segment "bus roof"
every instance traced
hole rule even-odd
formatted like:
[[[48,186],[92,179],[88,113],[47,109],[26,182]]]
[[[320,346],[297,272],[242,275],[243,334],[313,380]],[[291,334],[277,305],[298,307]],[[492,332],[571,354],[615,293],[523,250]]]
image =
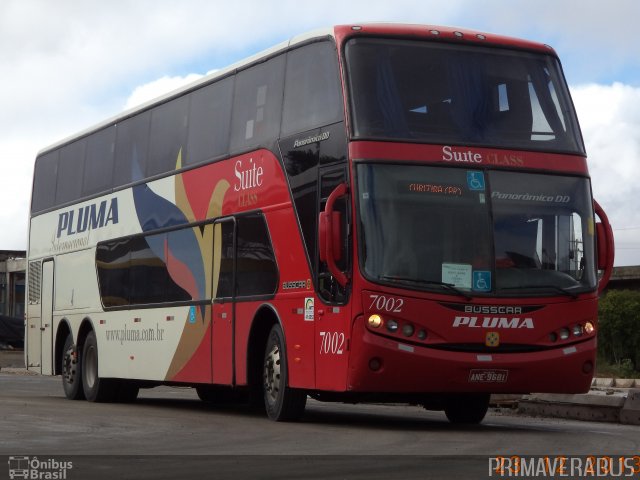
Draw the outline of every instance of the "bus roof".
[[[177,97],[264,60],[300,44],[332,37],[340,44],[352,37],[363,36],[381,36],[411,38],[428,40],[492,46],[498,46],[537,51],[556,56],[555,51],[548,45],[516,38],[469,30],[461,28],[429,25],[382,23],[362,23],[358,24],[342,25],[310,31],[296,36],[226,67],[211,73],[193,82],[122,112],[99,123],[63,139],[40,150],[38,156],[72,142],[162,103]]]

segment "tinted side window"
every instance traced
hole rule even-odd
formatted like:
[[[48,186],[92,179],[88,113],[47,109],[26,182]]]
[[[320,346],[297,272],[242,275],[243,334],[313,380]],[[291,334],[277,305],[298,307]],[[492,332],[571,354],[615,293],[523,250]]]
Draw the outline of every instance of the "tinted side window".
[[[85,162],[83,186],[83,195],[89,195],[107,190],[112,187],[113,158],[115,147],[115,127],[108,127],[88,137],[87,142],[87,152]]]
[[[55,202],[56,182],[59,154],[57,150],[48,153],[38,158],[35,165],[32,201],[32,213],[44,210],[53,206]]]
[[[114,185],[119,186],[126,185],[141,180],[144,176],[148,150],[150,116],[150,112],[144,112],[117,124],[117,133],[115,154]]]
[[[130,294],[130,288],[129,275],[131,268],[130,240],[121,240],[98,245],[96,251],[96,263],[102,300],[104,307],[112,307],[125,306],[129,304]]]
[[[191,102],[187,148],[187,156],[185,164],[194,165],[228,153],[231,110],[233,95],[233,76],[191,93]]]
[[[284,107],[282,123],[282,137],[286,136],[292,133],[305,131],[317,127],[337,122],[343,118],[343,104],[335,46],[327,41],[310,45],[288,52],[285,84]]]
[[[159,234],[113,241],[101,244],[97,247],[96,258],[101,297],[105,307],[165,303],[195,300],[188,292],[179,285],[177,281],[183,280],[168,266],[165,258],[168,235],[172,234]]]
[[[171,277],[166,264],[166,233],[157,235],[150,235],[143,238],[137,237],[131,241],[131,254],[132,258],[130,275],[131,289],[131,304],[146,304],[161,303],[192,300],[189,294],[178,285]]]
[[[269,236],[266,223],[262,215],[253,215],[237,218],[237,256],[236,260],[237,278],[237,296],[269,295],[276,292],[278,275],[275,257]]]
[[[185,147],[186,138],[189,101],[189,96],[182,96],[152,110],[149,153],[149,160],[147,164],[147,176],[168,172],[175,169],[179,152]]]
[[[278,138],[280,127],[285,56],[281,55],[263,63],[255,66],[241,72],[237,75],[233,107],[231,141],[231,151],[235,153],[265,144]]]
[[[56,196],[55,201],[57,205],[76,200],[81,196],[85,150],[86,142],[82,139],[61,148],[60,153],[57,175]]]

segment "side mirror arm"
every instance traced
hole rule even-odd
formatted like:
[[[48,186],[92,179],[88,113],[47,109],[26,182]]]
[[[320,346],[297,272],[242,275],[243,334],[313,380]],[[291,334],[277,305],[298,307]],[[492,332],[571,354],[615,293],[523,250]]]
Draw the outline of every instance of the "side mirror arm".
[[[602,292],[609,282],[613,268],[615,252],[613,232],[607,216],[601,206],[594,199],[594,212],[600,218],[601,222],[596,223],[597,261],[597,269],[603,270],[603,274],[599,281],[598,288],[598,294]]]
[[[333,231],[340,228],[339,223],[334,222],[334,205],[337,199],[347,194],[348,188],[345,183],[341,183],[332,191],[327,200],[324,212],[320,212],[319,225],[319,241],[320,259],[326,263],[330,273],[342,287],[346,286],[349,280],[346,274],[339,269],[336,263],[336,258],[339,258],[339,252],[334,252],[334,239],[341,236],[341,232]]]

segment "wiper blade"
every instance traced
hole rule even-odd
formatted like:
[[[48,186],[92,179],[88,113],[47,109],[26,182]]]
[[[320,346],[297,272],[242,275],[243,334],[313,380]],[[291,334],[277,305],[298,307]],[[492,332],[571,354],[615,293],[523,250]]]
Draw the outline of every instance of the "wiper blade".
[[[508,290],[531,289],[548,289],[553,290],[562,294],[570,297],[574,300],[578,298],[578,294],[572,292],[565,288],[560,287],[556,285],[525,285],[510,287],[503,287],[498,290]]]
[[[422,285],[435,286],[439,286],[456,294],[463,297],[468,300],[472,300],[472,297],[463,291],[458,288],[453,284],[439,281],[432,280],[428,280],[412,278],[395,276],[380,276],[379,278],[384,280],[404,282],[408,282]]]

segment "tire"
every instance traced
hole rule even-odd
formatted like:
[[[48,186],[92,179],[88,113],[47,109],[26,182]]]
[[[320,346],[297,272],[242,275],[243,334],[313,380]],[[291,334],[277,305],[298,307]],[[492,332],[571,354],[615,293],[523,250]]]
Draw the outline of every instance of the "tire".
[[[461,394],[463,395],[453,396],[446,400],[444,410],[446,415],[450,422],[454,424],[480,424],[488,411],[490,394]]]
[[[111,402],[116,400],[117,394],[117,382],[111,379],[101,379],[98,374],[98,347],[95,332],[91,331],[87,336],[83,347],[82,360],[82,384],[85,397],[88,401],[95,402]]]
[[[73,335],[69,333],[65,341],[61,357],[61,373],[63,388],[67,399],[74,400],[81,400],[85,399],[82,383],[81,357],[73,341]]]
[[[304,412],[307,397],[306,392],[288,387],[288,370],[284,337],[281,327],[277,324],[272,327],[266,343],[263,366],[263,394],[266,413],[271,420],[278,421],[297,421]]]

